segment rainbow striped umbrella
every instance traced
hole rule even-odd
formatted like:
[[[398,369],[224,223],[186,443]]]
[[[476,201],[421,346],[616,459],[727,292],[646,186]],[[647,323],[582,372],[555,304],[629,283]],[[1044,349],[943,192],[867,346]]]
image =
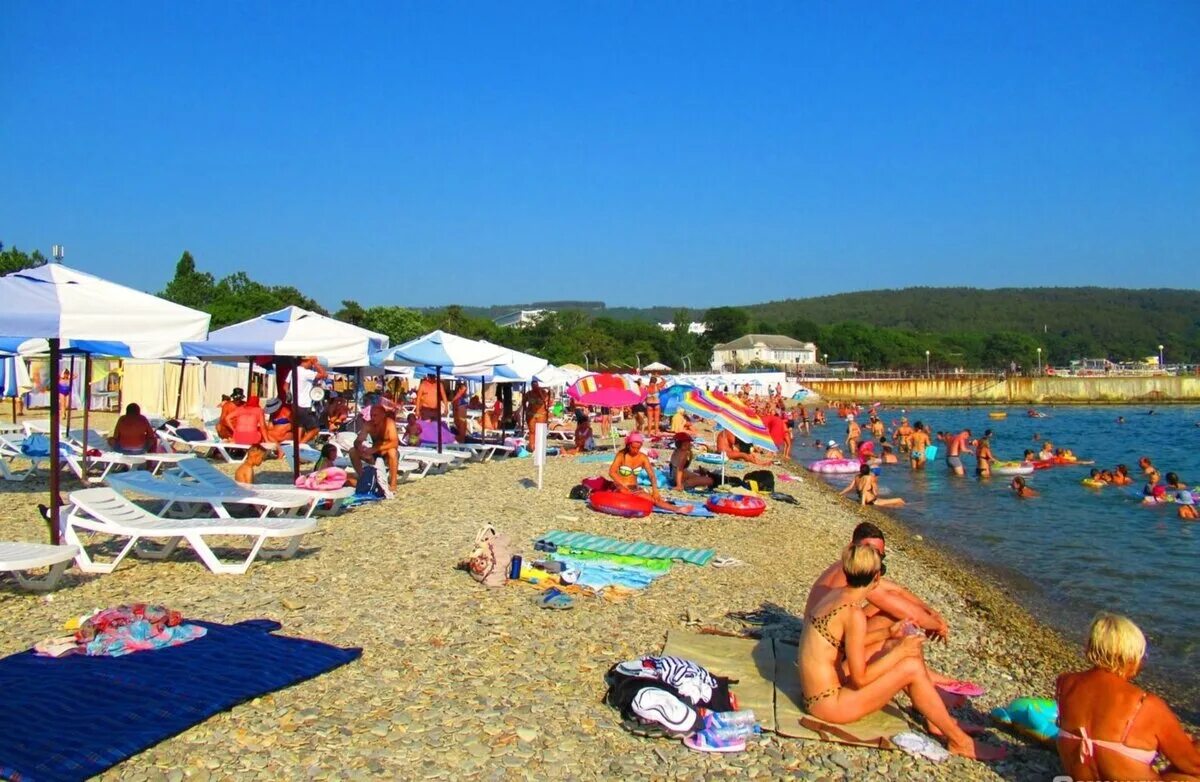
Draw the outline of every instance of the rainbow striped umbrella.
[[[578,403],[584,405],[593,405],[605,407],[622,407],[640,403],[645,400],[646,390],[627,376],[611,374],[593,374],[581,378],[567,389],[567,395]]]
[[[738,439],[771,452],[778,450],[768,430],[758,415],[737,398],[717,391],[707,391],[694,387],[685,390],[679,400],[680,406],[686,411],[700,416],[732,432]]]

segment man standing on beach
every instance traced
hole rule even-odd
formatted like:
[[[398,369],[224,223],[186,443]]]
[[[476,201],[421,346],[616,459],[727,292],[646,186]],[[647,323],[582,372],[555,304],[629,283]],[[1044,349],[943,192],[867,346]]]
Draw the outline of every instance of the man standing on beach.
[[[349,454],[356,473],[361,477],[364,464],[374,464],[377,457],[383,457],[389,470],[388,483],[389,492],[395,493],[398,482],[398,457],[399,439],[395,418],[397,405],[385,397],[380,397],[379,401],[369,409],[369,419],[357,435],[354,445]],[[369,446],[365,443],[368,437],[372,440]]]
[[[946,462],[950,469],[958,476],[964,476],[965,472],[961,457],[963,453],[969,449],[969,442],[971,435],[971,430],[964,428],[960,433],[949,440],[948,445],[948,453]]]

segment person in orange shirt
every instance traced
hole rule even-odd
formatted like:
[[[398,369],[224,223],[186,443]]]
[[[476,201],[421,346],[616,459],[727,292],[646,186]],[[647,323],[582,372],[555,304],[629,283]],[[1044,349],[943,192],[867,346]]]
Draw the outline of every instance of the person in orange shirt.
[[[439,421],[444,411],[446,400],[444,389],[440,387],[434,377],[428,376],[421,380],[418,386],[416,403],[419,418],[422,420]]]

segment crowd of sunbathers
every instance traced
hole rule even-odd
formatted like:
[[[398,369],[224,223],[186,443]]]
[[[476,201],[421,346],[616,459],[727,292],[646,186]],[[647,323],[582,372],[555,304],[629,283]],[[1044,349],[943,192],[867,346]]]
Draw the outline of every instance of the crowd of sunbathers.
[[[983,728],[958,722],[948,710],[961,702],[962,683],[929,668],[924,653],[925,643],[947,640],[951,630],[944,617],[918,597],[885,575],[887,551],[883,531],[866,521],[856,527],[840,561],[830,565],[817,579],[807,598],[798,661],[805,709],[816,718],[839,724],[851,723],[881,709],[902,689],[927,722],[930,732],[945,740],[951,752],[982,761],[1004,758],[1005,748],[986,745],[971,737]],[[1086,648],[1089,670],[1061,675],[1056,684],[1060,731],[1056,745],[1065,770],[1073,779],[1193,779],[1200,771],[1200,749],[1165,702],[1132,683],[1145,661],[1146,641],[1138,626],[1123,616],[1103,612],[1093,620]],[[1160,773],[1154,765],[1160,752],[1170,765]]]

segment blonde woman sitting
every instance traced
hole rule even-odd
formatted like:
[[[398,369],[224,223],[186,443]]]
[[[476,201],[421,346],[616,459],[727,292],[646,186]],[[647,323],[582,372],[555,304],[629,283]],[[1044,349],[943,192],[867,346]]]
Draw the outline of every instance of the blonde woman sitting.
[[[1164,701],[1132,684],[1132,680],[1141,670],[1146,655],[1146,640],[1140,629],[1125,616],[1101,612],[1092,622],[1085,655],[1093,667],[1086,672],[1063,674],[1057,681],[1057,698],[1060,711],[1057,747],[1065,772],[1076,780],[1127,779],[1150,780],[1200,780],[1200,753],[1195,740],[1186,734],[1179,720]],[[1172,764],[1161,774],[1153,767],[1160,753]]]
[[[974,741],[948,711],[933,683],[923,658],[924,633],[901,622],[868,632],[863,605],[882,575],[882,561],[876,549],[866,544],[846,548],[841,561],[848,586],[830,590],[806,616],[798,656],[804,709],[818,719],[837,724],[851,723],[881,709],[901,690],[906,691],[915,708],[926,718],[930,731],[945,738],[952,753],[983,761],[998,760],[1007,754],[1003,748],[990,747]],[[869,659],[866,649],[883,638],[889,639],[879,654]]]

